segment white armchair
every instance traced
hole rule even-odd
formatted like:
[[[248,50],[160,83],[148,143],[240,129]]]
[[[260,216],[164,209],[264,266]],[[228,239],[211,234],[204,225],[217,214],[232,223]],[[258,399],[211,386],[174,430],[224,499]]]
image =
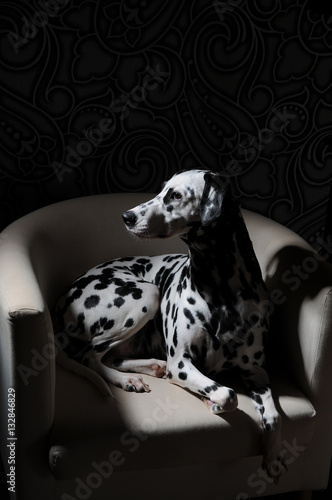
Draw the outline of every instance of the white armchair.
[[[104,397],[90,381],[58,365],[50,312],[57,298],[76,277],[92,266],[119,256],[142,255],[187,251],[179,239],[164,241],[136,241],[126,233],[120,213],[152,196],[144,194],[112,194],[80,198],[48,206],[16,221],[0,234],[0,317],[1,451],[12,497],[18,500],[67,500],[92,498],[96,500],[132,498],[143,499],[241,499],[292,491],[324,489],[328,482],[332,445],[332,268],[297,235],[276,223],[252,212],[244,211],[246,221],[271,297],[270,359],[272,386],[277,406],[283,420],[282,438],[287,469],[276,486],[261,470],[259,419],[246,392],[238,386],[239,406],[234,412],[220,416],[210,414],[199,399],[165,380],[143,376],[152,390],[148,394],[127,393],[112,387],[113,397]]]

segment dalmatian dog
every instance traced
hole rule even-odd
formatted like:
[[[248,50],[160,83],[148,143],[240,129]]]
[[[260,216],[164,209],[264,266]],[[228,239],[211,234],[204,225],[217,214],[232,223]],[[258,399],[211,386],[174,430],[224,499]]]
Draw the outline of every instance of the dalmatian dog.
[[[221,174],[203,169],[178,172],[164,186],[161,192],[151,200],[127,211],[122,216],[128,231],[139,238],[167,238],[178,236],[188,245],[188,254],[121,258],[99,265],[77,279],[60,300],[56,309],[56,320],[61,333],[61,347],[68,357],[96,372],[106,381],[127,391],[146,392],[150,390],[140,374],[163,377],[199,396],[213,415],[237,409],[237,396],[234,390],[215,380],[221,372],[235,368],[239,371],[260,417],[263,430],[263,468],[277,483],[284,461],[280,455],[281,443],[281,420],[274,403],[265,366],[265,348],[268,330],[268,299],[260,268],[239,207],[232,196],[228,184]]]

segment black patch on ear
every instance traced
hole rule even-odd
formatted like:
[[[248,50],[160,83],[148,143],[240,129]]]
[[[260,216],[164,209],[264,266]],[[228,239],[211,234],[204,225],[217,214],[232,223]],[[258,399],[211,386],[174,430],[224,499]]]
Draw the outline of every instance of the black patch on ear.
[[[166,204],[168,204],[169,203],[173,192],[174,192],[173,188],[169,188],[166,194],[163,199],[163,203]]]
[[[222,206],[224,198],[228,188],[228,185],[224,177],[218,173],[211,172],[207,172],[204,176],[205,184],[202,197],[200,211],[201,222],[204,227],[210,224],[220,216]]]

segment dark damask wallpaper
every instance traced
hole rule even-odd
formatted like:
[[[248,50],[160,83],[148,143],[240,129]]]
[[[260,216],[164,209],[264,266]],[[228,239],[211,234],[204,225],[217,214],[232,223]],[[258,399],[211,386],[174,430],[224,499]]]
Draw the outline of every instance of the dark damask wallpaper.
[[[68,198],[91,194],[124,191],[157,191],[161,183],[179,169],[201,166],[224,172],[231,180],[235,194],[243,206],[266,215],[290,227],[318,247],[325,220],[332,174],[332,14],[317,10],[318,3],[292,0],[165,1],[131,0],[0,0],[0,165],[0,222],[1,228],[21,215],[45,205]]]

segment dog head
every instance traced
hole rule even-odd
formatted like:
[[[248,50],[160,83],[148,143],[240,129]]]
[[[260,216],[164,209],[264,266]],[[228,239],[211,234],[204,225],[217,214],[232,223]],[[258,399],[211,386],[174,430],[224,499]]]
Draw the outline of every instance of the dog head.
[[[223,202],[228,186],[225,177],[218,173],[205,170],[190,170],[180,172],[174,175],[169,181],[165,183],[160,193],[151,200],[125,212],[122,216],[128,231],[142,238],[162,238],[185,235],[195,225],[208,226],[220,216]]]

